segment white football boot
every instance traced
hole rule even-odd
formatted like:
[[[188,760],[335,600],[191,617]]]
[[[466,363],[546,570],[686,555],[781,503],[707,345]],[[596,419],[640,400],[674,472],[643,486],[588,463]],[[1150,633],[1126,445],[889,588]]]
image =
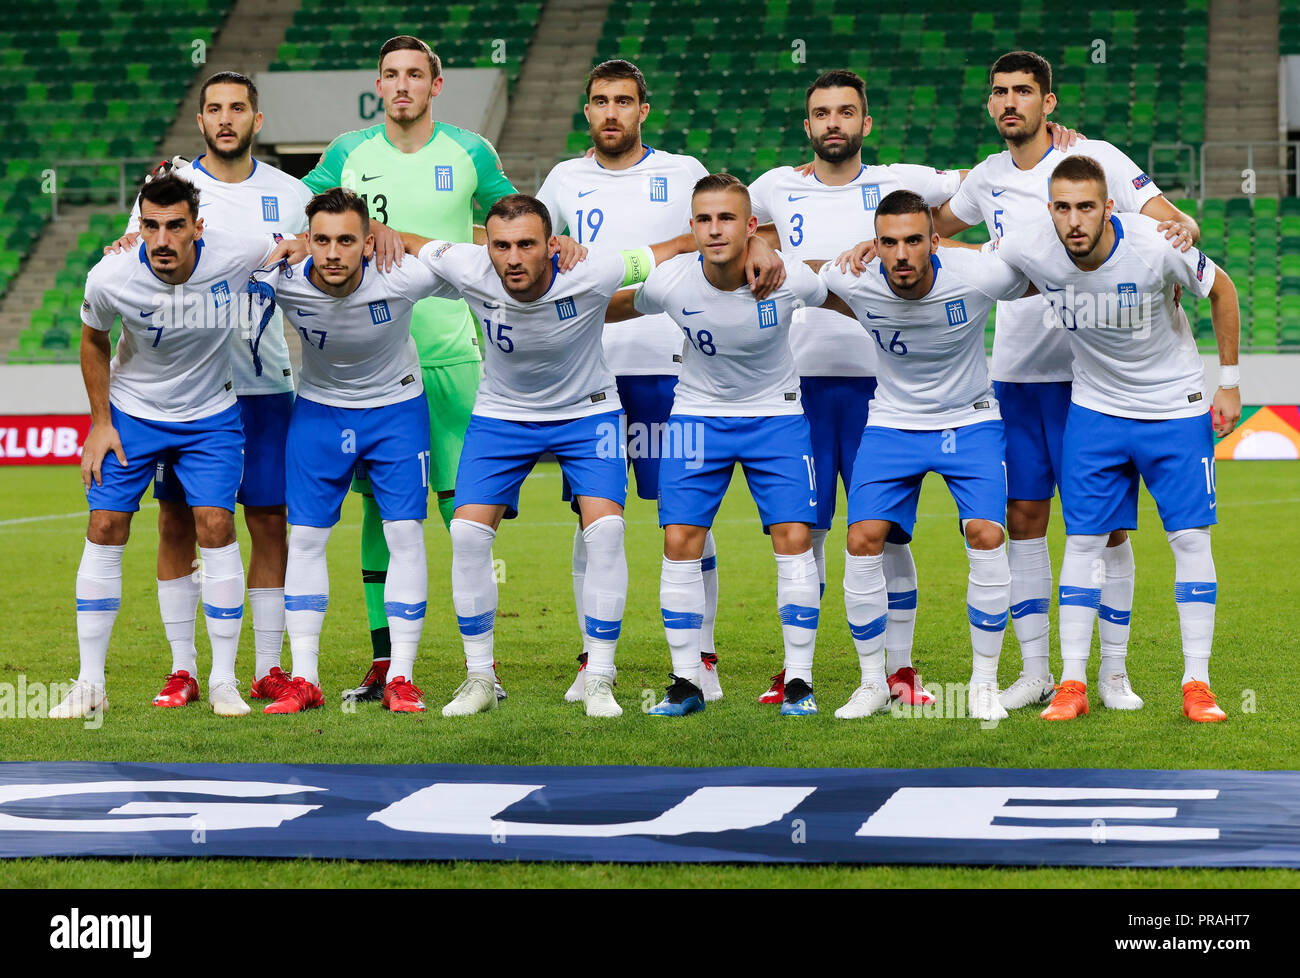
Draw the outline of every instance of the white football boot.
[[[498,701],[495,691],[495,678],[492,673],[486,674],[470,674],[456,691],[453,700],[443,707],[442,712],[443,717],[466,716],[497,709]]]

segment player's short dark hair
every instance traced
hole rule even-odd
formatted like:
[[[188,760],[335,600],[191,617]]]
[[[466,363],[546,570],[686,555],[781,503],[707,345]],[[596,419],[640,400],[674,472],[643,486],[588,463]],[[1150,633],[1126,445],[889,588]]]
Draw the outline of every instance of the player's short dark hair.
[[[697,181],[692,191],[692,199],[702,193],[722,191],[729,191],[738,192],[744,199],[752,212],[752,202],[746,185],[733,175],[726,173],[707,174]]]
[[[933,233],[933,217],[930,207],[920,195],[908,190],[899,189],[888,194],[879,202],[875,212],[875,221],[884,216],[890,216],[910,214],[923,214],[927,216],[930,225],[931,233]]]
[[[431,79],[438,79],[443,71],[440,59],[432,50],[428,44],[420,39],[410,35],[398,35],[387,40],[381,47],[378,62],[378,69],[382,74],[382,68],[385,57],[391,52],[401,50],[411,50],[418,51],[426,55],[429,61]]]
[[[625,79],[635,81],[638,95],[638,101],[644,103],[647,99],[647,85],[643,74],[639,68],[631,62],[620,59],[612,59],[595,66],[588,75],[586,83],[586,93],[589,99],[593,82],[598,81]]]
[[[1083,182],[1092,181],[1099,186],[1103,202],[1108,196],[1108,184],[1104,168],[1094,159],[1084,155],[1073,155],[1065,158],[1053,171],[1049,179],[1049,199],[1050,195],[1050,185],[1059,179],[1074,182]]]
[[[196,185],[172,173],[149,180],[140,190],[136,203],[141,206],[146,201],[161,207],[167,207],[182,202],[187,203],[191,218],[196,220],[199,206],[200,192]]]
[[[485,223],[494,217],[504,220],[511,220],[531,214],[538,216],[542,223],[545,239],[549,240],[552,235],[552,227],[549,211],[541,201],[530,195],[517,193],[503,196],[490,208],[485,217]]]
[[[1040,89],[1040,93],[1045,96],[1052,91],[1052,69],[1050,63],[1040,55],[1029,51],[1014,51],[1003,55],[996,60],[989,72],[989,82],[992,86],[994,74],[1022,72],[1031,74]]]
[[[821,74],[807,87],[805,95],[805,107],[806,111],[814,90],[845,87],[854,89],[858,94],[864,116],[867,109],[867,101],[864,80],[856,73],[848,69],[834,69]]]
[[[246,87],[250,108],[255,114],[258,110],[258,90],[252,79],[246,75],[235,71],[220,71],[209,76],[203,83],[200,90],[199,109],[201,113],[206,105],[206,94],[210,86],[218,84],[238,84]]]
[[[366,202],[354,191],[341,187],[334,187],[313,196],[306,207],[306,215],[310,224],[311,220],[317,213],[342,214],[352,211],[360,217],[363,235],[368,235],[370,219]]]

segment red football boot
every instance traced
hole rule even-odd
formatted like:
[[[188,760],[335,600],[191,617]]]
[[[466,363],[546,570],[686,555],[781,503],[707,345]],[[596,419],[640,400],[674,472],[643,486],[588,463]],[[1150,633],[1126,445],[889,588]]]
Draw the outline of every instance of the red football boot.
[[[153,705],[161,707],[180,707],[199,699],[200,693],[197,680],[185,670],[179,670],[167,676],[164,685],[159,693],[153,700]]]
[[[271,668],[267,675],[255,681],[250,688],[250,697],[257,699],[275,700],[292,685],[292,677],[277,666]]]
[[[307,709],[322,707],[324,700],[321,688],[301,677],[294,677],[275,700],[264,708],[264,713],[269,714],[297,713]]]
[[[767,691],[759,697],[759,703],[764,704],[780,704],[784,702],[785,686],[785,670],[783,669],[771,678],[771,685]]]
[[[384,689],[382,701],[382,708],[395,712],[426,712],[426,707],[422,698],[422,691],[405,677],[398,676],[388,682]]]
[[[898,699],[904,705],[922,706],[934,703],[936,699],[923,686],[919,675],[913,667],[908,666],[901,668],[887,678],[887,683],[890,690],[891,699]]]

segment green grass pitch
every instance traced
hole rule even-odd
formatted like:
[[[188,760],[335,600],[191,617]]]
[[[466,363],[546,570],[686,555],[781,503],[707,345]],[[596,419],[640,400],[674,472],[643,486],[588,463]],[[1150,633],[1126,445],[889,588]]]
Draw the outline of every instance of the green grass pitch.
[[[589,721],[577,705],[562,702],[579,650],[569,570],[573,518],[559,498],[558,468],[542,465],[524,485],[521,520],[504,524],[494,555],[503,562],[496,653],[509,698],[496,714],[445,720],[438,711],[463,676],[463,659],[449,594],[449,539],[439,523],[429,526],[430,603],[416,676],[431,710],[422,717],[391,715],[370,704],[344,713],[338,693],[360,679],[370,654],[358,569],[360,506],[350,497],[330,544],[331,602],[321,643],[325,709],[284,717],[217,718],[203,705],[160,711],[149,704],[171,663],[156,609],[154,511],[148,503],[135,522],[125,561],[123,601],[108,659],[110,710],[100,730],[42,719],[0,718],[0,759],[171,762],[593,764],[914,767],[936,766],[1285,769],[1300,766],[1293,694],[1300,676],[1297,653],[1295,555],[1300,552],[1300,465],[1238,461],[1218,466],[1219,516],[1214,548],[1220,589],[1212,681],[1230,720],[1222,725],[1193,726],[1181,717],[1179,632],[1172,591],[1173,561],[1151,499],[1144,494],[1134,541],[1138,571],[1128,672],[1147,706],[1137,713],[1110,713],[1100,706],[1078,722],[1048,725],[1026,710],[990,730],[968,719],[876,717],[849,723],[831,716],[857,684],[858,669],[842,605],[843,523],[832,532],[815,679],[822,715],[787,720],[755,701],[781,664],[774,561],[739,471],[716,527],[721,591],[717,641],[725,700],[681,722],[644,717],[641,706],[659,699],[670,663],[657,609],[661,538],[652,504],[633,498],[628,509],[629,600],[619,649],[621,721]],[[275,884],[295,886],[1197,886],[1295,886],[1300,876],[1290,871],[989,869],[936,867],[658,866],[435,863],[401,864],[302,860],[276,869]],[[72,589],[85,526],[84,499],[74,467],[6,470],[0,544],[7,640],[0,650],[0,683],[64,681],[78,672]],[[914,550],[921,586],[914,659],[930,686],[966,681],[971,655],[964,605],[966,565],[951,499],[936,476],[924,486]],[[252,860],[41,860],[10,862],[1,878],[11,886],[265,886],[265,865]],[[245,690],[252,674],[252,622],[246,617],[238,671]],[[1008,634],[999,675],[1004,686],[1019,672],[1018,648]],[[1050,534],[1054,565],[1059,565],[1064,533],[1056,516]],[[208,669],[206,638],[199,626],[200,674]]]

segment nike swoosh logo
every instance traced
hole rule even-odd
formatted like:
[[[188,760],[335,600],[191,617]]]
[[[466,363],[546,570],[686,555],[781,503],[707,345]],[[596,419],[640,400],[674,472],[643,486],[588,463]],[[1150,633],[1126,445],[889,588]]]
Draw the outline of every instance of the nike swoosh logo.
[[[1005,193],[1005,189],[1001,190],[996,190],[992,191],[992,196],[998,197]]]
[[[814,615],[804,616],[800,615],[796,615],[795,621],[809,621],[813,620],[818,616]]]
[[[598,627],[595,630],[598,634],[602,634],[616,631],[615,627],[610,627],[604,628]]]
[[[809,502],[809,506],[812,507],[816,507],[817,505],[817,500],[815,499],[810,499]]]
[[[1209,508],[1213,509],[1217,507],[1217,500],[1209,504]]]
[[[683,306],[682,313],[684,315],[693,315],[700,314],[705,310],[697,310],[693,311],[687,310]]]
[[[143,318],[149,318],[152,314],[153,310],[140,310],[139,315]]]
[[[368,182],[372,180],[381,178],[382,175],[367,176],[363,174],[361,177],[361,182]]]
[[[691,620],[691,616],[687,615],[682,615],[680,616],[664,616],[664,623],[667,625],[684,622],[688,622]]]
[[[1060,598],[1073,598],[1081,596],[1088,596],[1089,592],[1087,589],[1074,589],[1062,588],[1060,591]]]
[[[595,193],[599,188],[595,189],[582,192],[577,193],[578,198],[582,198],[591,194]]]
[[[483,301],[482,305],[484,309],[496,309],[500,308],[500,304],[496,302],[488,301]]]
[[[790,202],[796,202],[805,198],[810,195],[793,196],[795,195],[788,195],[787,199],[789,203]]]
[[[974,624],[978,627],[980,626],[989,627],[998,627],[1005,623],[999,619],[988,619],[986,618],[981,620],[972,622]]]
[[[1200,595],[1215,593],[1215,588],[1203,589],[1199,589],[1191,588],[1191,594],[1199,596]]]
[[[885,315],[874,315],[866,311],[867,318],[872,319],[878,319],[889,318]]]
[[[405,619],[412,620],[424,617],[424,613],[423,610],[404,609],[401,613]]]
[[[296,310],[296,314],[301,317],[314,316],[318,313],[310,312],[306,312],[302,310]]]

